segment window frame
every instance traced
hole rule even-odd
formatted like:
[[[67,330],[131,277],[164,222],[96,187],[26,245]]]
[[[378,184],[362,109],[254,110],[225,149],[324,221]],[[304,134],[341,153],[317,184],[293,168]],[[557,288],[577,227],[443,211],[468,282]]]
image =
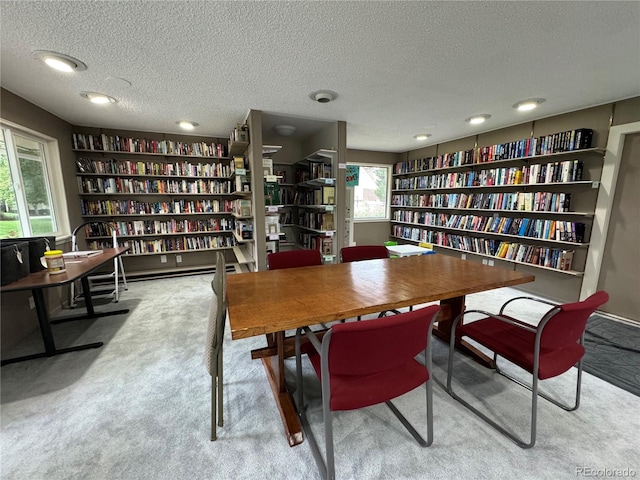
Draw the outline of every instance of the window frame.
[[[9,139],[5,138],[7,149],[11,148],[13,156],[15,154],[14,135],[18,135],[40,143],[42,147],[42,153],[44,157],[44,170],[49,186],[49,194],[51,198],[51,205],[56,223],[57,230],[49,233],[47,235],[55,236],[58,241],[70,236],[70,226],[62,167],[58,139],[7,120],[0,118],[0,128],[7,130],[10,135]],[[16,167],[10,158],[9,166],[14,179],[14,171]],[[23,232],[24,236],[33,236],[33,234]],[[25,215],[19,206],[19,215]],[[22,178],[20,177],[21,188],[23,189]]]
[[[387,170],[387,185],[385,203],[385,217],[356,217],[355,198],[355,192],[354,190],[353,203],[353,210],[352,219],[354,223],[391,222],[390,210],[391,196],[392,192],[391,191],[393,183],[392,174],[393,172],[392,165],[366,162],[347,162],[347,165],[352,165],[360,167],[367,167],[382,168]]]

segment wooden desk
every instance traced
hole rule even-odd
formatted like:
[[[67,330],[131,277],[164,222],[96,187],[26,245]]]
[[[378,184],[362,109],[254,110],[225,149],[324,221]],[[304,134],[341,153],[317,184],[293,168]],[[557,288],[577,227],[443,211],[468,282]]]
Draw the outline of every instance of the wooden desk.
[[[267,347],[253,352],[253,358],[262,358],[284,425],[290,446],[303,442],[302,430],[293,400],[286,388],[284,376],[284,358],[293,354],[293,337],[285,337],[284,331],[292,329],[436,301],[440,301],[441,308],[434,334],[448,341],[453,319],[464,310],[465,295],[507,286],[511,286],[533,281],[535,276],[495,267],[490,267],[444,255],[425,255],[405,257],[229,275],[227,279],[227,295],[230,326],[233,339],[240,339],[267,333]],[[486,356],[483,361],[490,363]]]
[[[110,261],[128,251],[130,247],[120,247],[116,248],[103,249],[103,253],[94,256],[83,258],[65,259],[66,272],[58,274],[51,275],[45,270],[31,274],[12,283],[0,287],[0,293],[24,290],[31,290],[32,292],[45,350],[45,352],[10,359],[2,360],[1,365],[9,364],[32,359],[52,356],[68,352],[100,347],[104,344],[100,342],[60,349],[56,348],[50,324],[60,323],[73,320],[90,319],[119,314],[128,313],[127,309],[96,313],[94,310],[89,286],[88,275],[97,270]],[[81,280],[87,313],[84,315],[59,318],[49,321],[48,312],[44,297],[43,289],[67,284],[79,279]]]

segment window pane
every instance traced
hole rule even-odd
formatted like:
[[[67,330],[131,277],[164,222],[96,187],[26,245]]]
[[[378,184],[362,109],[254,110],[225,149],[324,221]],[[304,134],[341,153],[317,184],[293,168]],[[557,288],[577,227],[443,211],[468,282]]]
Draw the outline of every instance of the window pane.
[[[361,165],[359,171],[359,182],[358,186],[354,187],[354,219],[387,219],[387,213],[388,175],[389,170],[387,167],[365,166]]]
[[[17,237],[23,236],[21,225],[18,212],[15,192],[13,186],[14,182],[12,180],[3,129],[0,139],[0,238]]]
[[[14,140],[18,152],[20,169],[25,196],[28,208],[29,223],[32,235],[40,235],[56,231],[47,179],[42,144],[18,135],[14,135]]]

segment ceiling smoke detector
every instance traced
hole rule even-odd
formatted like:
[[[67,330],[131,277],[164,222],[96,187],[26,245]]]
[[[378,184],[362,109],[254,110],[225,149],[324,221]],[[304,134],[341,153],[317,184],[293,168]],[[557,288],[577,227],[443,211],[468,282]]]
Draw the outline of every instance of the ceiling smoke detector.
[[[338,95],[334,92],[326,90],[320,90],[322,91],[317,91],[310,94],[310,98],[315,101],[321,103],[328,103],[336,99]]]

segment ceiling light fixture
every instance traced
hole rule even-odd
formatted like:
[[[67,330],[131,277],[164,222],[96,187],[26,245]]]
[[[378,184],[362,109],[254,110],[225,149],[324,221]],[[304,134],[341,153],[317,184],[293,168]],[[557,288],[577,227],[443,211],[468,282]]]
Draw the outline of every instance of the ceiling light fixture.
[[[431,137],[431,134],[419,134],[414,136],[414,138],[418,141],[424,141]]]
[[[339,95],[335,92],[326,90],[321,90],[319,91],[313,92],[309,95],[311,99],[317,102],[322,103],[328,103],[336,99]]]
[[[529,99],[518,102],[512,106],[519,111],[529,111],[535,109],[539,105],[545,101],[545,99],[539,98],[532,98],[534,99]]]
[[[50,51],[37,50],[33,52],[33,58],[40,60],[50,67],[59,71],[65,72],[82,71],[87,69],[87,65],[75,58],[64,54]]]
[[[292,135],[296,132],[296,127],[291,125],[278,125],[274,127],[276,131],[279,135],[287,137]]]
[[[468,118],[465,120],[469,123],[473,125],[478,125],[484,123],[487,119],[491,117],[491,115],[487,114],[479,114],[481,115],[476,115]]]
[[[117,103],[116,99],[107,95],[95,92],[81,92],[79,95],[95,104],[102,104]]]
[[[182,120],[184,121],[180,121],[176,122],[180,127],[186,130],[193,130],[196,126],[200,125],[199,124],[195,122],[188,121]]]

